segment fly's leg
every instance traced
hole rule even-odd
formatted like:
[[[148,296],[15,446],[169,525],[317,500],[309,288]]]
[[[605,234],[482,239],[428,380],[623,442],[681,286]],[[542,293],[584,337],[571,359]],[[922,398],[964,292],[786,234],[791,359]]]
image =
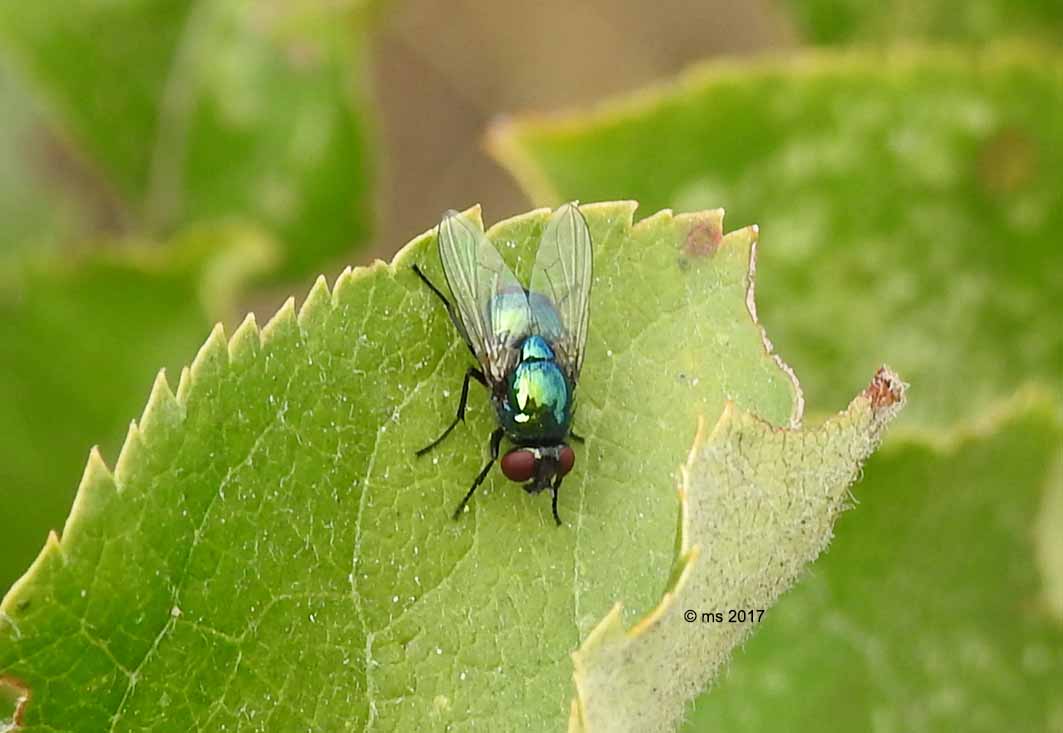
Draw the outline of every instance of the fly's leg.
[[[491,434],[490,443],[491,455],[490,459],[480,472],[454,512],[453,519],[458,520],[462,512],[475,491],[483,481],[498,457],[500,445],[504,432],[503,428],[498,428]]]
[[[585,438],[571,430],[570,429],[569,435],[573,440],[580,444],[585,444]]]
[[[459,333],[474,357],[477,358],[468,335],[456,313],[452,304],[438,287],[431,282],[417,264],[413,264],[412,269],[427,286],[439,299],[443,304],[453,325]]]
[[[454,419],[439,437],[423,448],[415,452],[419,458],[435,447],[444,440],[459,422],[464,421],[467,403],[470,380],[474,378],[486,387],[486,380],[483,374],[477,368],[471,367],[466,371],[456,415]]]
[[[558,527],[562,526],[562,522],[559,517],[557,506],[558,496],[559,489],[562,481],[562,477],[559,474],[551,487],[552,499],[552,508],[553,516]]]

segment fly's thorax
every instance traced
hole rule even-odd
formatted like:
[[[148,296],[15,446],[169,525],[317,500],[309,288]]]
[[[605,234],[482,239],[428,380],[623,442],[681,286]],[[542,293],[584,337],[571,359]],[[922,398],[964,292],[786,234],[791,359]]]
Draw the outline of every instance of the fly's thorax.
[[[500,422],[510,438],[519,445],[546,445],[560,442],[567,436],[572,418],[573,399],[572,388],[563,371],[554,359],[554,353],[549,343],[539,336],[529,336],[521,345],[521,360],[508,377],[504,392],[498,395],[495,403]]]

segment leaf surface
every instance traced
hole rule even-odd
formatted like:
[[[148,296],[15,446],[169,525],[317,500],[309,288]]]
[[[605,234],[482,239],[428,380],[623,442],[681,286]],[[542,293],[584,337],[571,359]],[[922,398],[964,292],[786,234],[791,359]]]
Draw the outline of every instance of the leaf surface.
[[[674,217],[665,211],[631,226],[633,204],[611,203],[584,207],[594,239],[596,263],[589,338],[575,427],[587,439],[561,492],[562,529],[554,528],[548,499],[528,496],[493,472],[458,523],[448,516],[483,462],[494,417],[483,393],[473,393],[467,419],[436,452],[417,461],[412,453],[437,435],[453,413],[468,355],[438,303],[409,269],[414,261],[442,283],[432,233],[418,238],[389,265],[343,273],[331,291],[321,279],[297,312],[290,301],[261,332],[249,319],[228,340],[216,329],[174,391],[160,375],[141,420],[132,427],[112,473],[93,452],[61,540],[55,537],[0,606],[0,671],[31,690],[22,715],[27,730],[106,729],[454,729],[560,728],[569,717],[572,652],[619,598],[624,600],[623,623],[632,623],[658,605],[676,557],[675,469],[689,451],[699,414],[716,418],[727,400],[777,426],[800,419],[800,402],[793,377],[771,353],[751,313],[754,228],[722,235],[720,211]],[[519,277],[527,279],[546,211],[502,222],[489,233]]]

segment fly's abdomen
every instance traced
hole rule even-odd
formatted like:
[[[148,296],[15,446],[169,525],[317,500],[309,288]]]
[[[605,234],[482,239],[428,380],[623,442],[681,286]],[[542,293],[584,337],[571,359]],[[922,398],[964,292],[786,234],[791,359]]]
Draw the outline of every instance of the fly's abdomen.
[[[572,413],[572,392],[564,374],[553,358],[547,359],[522,361],[512,372],[508,381],[506,396],[497,406],[499,418],[508,435],[515,443],[525,445],[552,445],[563,441],[568,434]]]

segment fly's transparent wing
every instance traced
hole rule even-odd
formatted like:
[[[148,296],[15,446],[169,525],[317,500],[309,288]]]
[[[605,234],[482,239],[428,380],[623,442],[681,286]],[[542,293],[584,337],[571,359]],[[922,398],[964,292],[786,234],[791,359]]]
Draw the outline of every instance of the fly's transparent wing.
[[[476,225],[456,211],[448,211],[440,223],[438,239],[439,252],[447,282],[453,295],[464,333],[490,382],[494,384],[502,381],[517,361],[519,343],[531,329],[531,316],[525,291],[493,245]]]
[[[582,365],[588,330],[588,310],[592,273],[592,246],[588,225],[575,202],[562,206],[552,215],[543,232],[531,280],[529,299],[536,332],[553,343],[558,360],[574,383],[578,378]]]

